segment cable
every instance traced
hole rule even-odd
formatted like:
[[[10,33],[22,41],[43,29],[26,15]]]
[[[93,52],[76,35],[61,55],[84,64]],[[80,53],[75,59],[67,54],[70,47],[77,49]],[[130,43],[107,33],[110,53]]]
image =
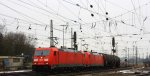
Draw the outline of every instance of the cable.
[[[37,0],[39,3],[43,5],[47,8],[53,11],[54,13],[50,12],[47,10],[39,6],[39,7],[37,7],[39,5],[37,5],[31,1],[29,1],[35,5],[37,6],[34,6],[32,4],[32,7],[35,7],[39,9],[43,10],[51,14],[62,17],[64,19],[65,19],[75,22],[75,20],[70,19],[61,15],[57,13],[56,14],[55,11],[46,5],[44,5],[41,1]],[[24,3],[28,4],[28,5],[30,4],[22,1]],[[66,21],[65,21],[61,19],[63,22],[68,22]],[[31,4],[30,5],[31,7]]]
[[[47,10],[40,7],[34,6],[21,0],[17,0],[19,1],[30,6],[37,8],[51,14],[62,17],[63,18],[74,22],[78,22],[75,20],[73,20],[63,16],[62,15],[50,12]]]
[[[22,5],[17,3],[10,0],[9,1],[15,4],[23,7],[31,10],[32,11],[36,12],[37,13],[41,13],[43,15],[54,18],[56,17],[53,17],[44,13],[40,12],[35,10]],[[60,19],[61,21],[65,22],[67,22],[62,19]]]
[[[96,12],[90,10],[81,6],[82,5],[72,3],[68,1],[64,0],[62,1],[64,1],[75,6],[79,7],[92,13],[94,13],[98,15],[104,16],[105,18],[105,15],[100,14]]]
[[[71,10],[62,3],[61,1],[57,0],[60,4],[61,2],[61,5],[67,9],[68,11],[69,12],[75,16],[76,17],[78,17],[74,14],[75,13],[71,11],[73,10]]]
[[[14,11],[16,12],[15,9]]]
[[[3,14],[0,13],[0,15],[11,18],[16,19],[29,23],[33,24],[42,25],[43,26],[45,24],[40,24],[32,22],[27,21],[22,19],[13,17]]]
[[[136,8],[131,10],[130,10],[124,13],[117,16],[112,17],[112,18],[116,18],[124,15],[130,13],[134,13],[132,11],[139,9],[139,7]],[[150,2],[148,2],[144,4],[140,7],[147,6]]]
[[[62,0],[70,4],[77,6],[77,7],[80,7],[80,8],[84,9],[90,12],[92,12],[98,14],[100,13],[95,12],[90,10],[79,5],[79,4],[74,4],[74,3],[69,2],[65,0]],[[101,15],[101,16],[107,17],[105,15]],[[113,18],[109,18],[114,20]],[[118,22],[121,22],[121,21],[118,21]],[[116,21],[117,21],[117,20]]]
[[[97,4],[98,8],[98,13],[100,8],[100,11],[101,10],[103,14],[105,14],[101,7],[100,7],[99,3],[100,3],[99,0],[98,1],[99,2],[96,2],[96,0],[95,1],[96,5]]]
[[[44,23],[31,17],[25,14],[14,9],[6,5],[1,2],[0,3],[0,4],[8,8],[17,13],[29,18],[39,22],[42,23]]]
[[[138,17],[136,9],[134,4],[132,0],[131,1],[134,8],[134,10],[138,19],[138,21],[140,24],[141,26],[141,22],[139,17]],[[139,8],[140,8],[140,7],[139,6]]]
[[[47,8],[53,11],[53,12],[57,12],[51,8],[50,8],[39,0],[37,0],[39,3],[43,5]],[[29,0],[29,2],[37,6],[39,5],[37,5],[31,1]],[[46,1],[46,3],[47,3],[47,2]]]
[[[83,4],[86,8],[86,5],[81,1],[83,0],[79,0],[80,2],[81,4],[82,2],[82,6]]]
[[[9,24],[4,24],[10,27],[15,27]],[[36,29],[34,30],[39,30],[40,29]],[[45,35],[40,35],[40,36],[44,36]],[[31,28],[31,24],[29,27]],[[45,36],[45,37],[49,38],[46,36]],[[14,30],[17,31],[19,30]],[[31,29],[33,30],[35,29]],[[39,34],[37,35],[39,36]],[[35,26],[36,26],[36,25],[35,24]],[[21,27],[22,27],[22,26],[21,25]],[[24,26],[23,25],[23,27],[24,27]],[[12,29],[11,28],[11,30],[12,30]],[[26,33],[27,33],[27,32],[26,31]],[[36,35],[36,34],[35,33],[35,35]]]
[[[20,20],[26,22],[30,24],[33,24],[42,26],[49,25],[47,24],[41,24],[33,22],[31,22],[18,18],[13,17],[6,15],[0,13],[0,15],[11,18]],[[54,28],[53,27],[54,30],[61,31],[62,33],[63,30],[58,29]]]

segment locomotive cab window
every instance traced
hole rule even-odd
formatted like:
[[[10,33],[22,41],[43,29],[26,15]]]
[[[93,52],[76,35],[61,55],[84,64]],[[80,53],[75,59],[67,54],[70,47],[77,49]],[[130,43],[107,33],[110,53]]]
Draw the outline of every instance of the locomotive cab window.
[[[50,51],[48,50],[38,50],[36,51],[35,52],[35,56],[45,56],[49,55]]]

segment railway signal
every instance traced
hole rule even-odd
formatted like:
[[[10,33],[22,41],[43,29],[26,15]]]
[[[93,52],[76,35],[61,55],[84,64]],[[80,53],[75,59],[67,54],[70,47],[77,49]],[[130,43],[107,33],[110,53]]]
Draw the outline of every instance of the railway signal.
[[[115,46],[115,39],[116,38],[112,37],[112,45],[113,49],[112,50],[113,54],[116,53]]]

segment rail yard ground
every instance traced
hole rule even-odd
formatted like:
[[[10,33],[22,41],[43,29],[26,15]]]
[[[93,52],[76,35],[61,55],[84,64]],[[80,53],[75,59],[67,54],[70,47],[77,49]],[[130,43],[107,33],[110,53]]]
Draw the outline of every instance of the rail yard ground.
[[[128,67],[130,68],[126,68],[112,69],[106,69],[108,70],[104,69],[89,70],[87,71],[73,71],[75,72],[70,71],[66,71],[61,73],[59,72],[48,73],[46,72],[47,73],[43,72],[41,73],[33,72],[32,70],[28,70],[12,71],[6,71],[0,72],[0,76],[150,76],[150,68],[143,68],[145,67],[138,68],[134,68]]]

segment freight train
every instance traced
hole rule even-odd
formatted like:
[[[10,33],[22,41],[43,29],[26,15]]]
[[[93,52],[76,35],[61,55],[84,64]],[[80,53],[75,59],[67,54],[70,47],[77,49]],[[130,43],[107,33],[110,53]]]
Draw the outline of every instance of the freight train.
[[[84,52],[71,49],[59,49],[56,47],[52,47],[48,48],[36,48],[33,58],[32,66],[32,70],[35,71],[44,70],[42,69],[46,70],[50,70],[63,69],[68,69],[72,68],[70,69],[76,68],[80,69],[81,68],[98,67],[119,67],[120,65],[120,58],[114,55],[110,55],[101,53],[90,52],[84,51]]]

